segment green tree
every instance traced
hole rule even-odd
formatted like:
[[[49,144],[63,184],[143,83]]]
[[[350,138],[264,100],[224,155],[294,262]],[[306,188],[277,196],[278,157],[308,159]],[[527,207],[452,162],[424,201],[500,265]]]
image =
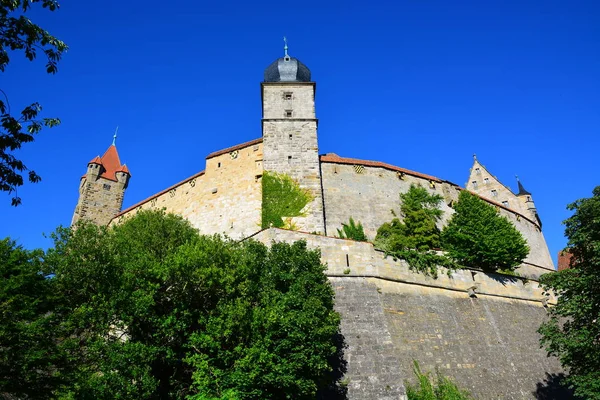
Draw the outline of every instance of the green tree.
[[[400,194],[401,203],[400,208],[403,219],[394,218],[391,222],[383,224],[378,230],[375,242],[385,250],[394,251],[412,249],[424,251],[440,247],[440,231],[436,224],[444,213],[439,207],[443,198],[439,195],[430,193],[422,186],[411,185],[409,190],[405,193]]]
[[[75,230],[61,229],[55,235],[55,247],[48,252],[45,261],[55,274],[52,280],[53,290],[62,300],[54,312],[62,317],[59,348],[75,368],[63,372],[65,383],[55,389],[56,396],[66,398],[111,398],[134,399],[172,398],[210,399],[283,398],[291,393],[296,398],[314,398],[316,391],[330,384],[331,358],[337,351],[333,339],[339,329],[339,316],[333,309],[333,291],[325,275],[318,252],[307,250],[305,242],[273,244],[271,248],[251,240],[240,243],[220,238],[201,236],[182,218],[160,212],[142,211],[122,224],[108,228],[81,223]]]
[[[360,222],[356,223],[351,216],[348,223],[342,223],[342,229],[337,229],[338,237],[348,239],[359,241],[369,241],[366,235],[364,232],[364,228]]]
[[[421,186],[412,185],[407,192],[400,195],[401,204],[400,208],[403,219],[394,218],[391,222],[385,223],[378,229],[375,241],[376,246],[395,258],[404,259],[411,269],[437,278],[438,266],[444,266],[450,270],[455,268],[454,263],[444,255],[438,254],[432,250],[440,247],[440,231],[437,224],[444,212],[439,207],[443,198],[439,195],[430,193]]]
[[[549,308],[550,319],[538,329],[542,336],[541,341],[550,354],[558,356],[563,366],[568,368],[567,382],[575,389],[575,394],[586,399],[600,399],[600,225],[600,185],[593,190],[593,196],[575,201],[566,207],[574,213],[565,222],[565,235],[568,239],[567,249],[572,256],[570,268],[562,271],[543,275],[540,280],[546,290],[552,290],[559,298],[556,306]]]
[[[52,74],[57,73],[57,64],[67,47],[65,43],[61,41],[34,23],[24,15],[31,8],[34,3],[41,3],[42,7],[54,12],[60,6],[56,0],[13,0],[0,2],[0,71],[5,71],[10,61],[9,51],[23,51],[28,60],[34,60],[39,52],[43,52],[47,60],[46,71]],[[25,143],[32,142],[35,135],[39,133],[44,126],[53,127],[59,124],[60,120],[56,118],[37,118],[43,107],[38,103],[34,103],[26,107],[17,115],[13,115],[6,93],[0,90],[3,97],[0,101],[0,190],[12,195],[11,203],[16,206],[22,202],[17,193],[17,189],[24,184],[23,173],[27,173],[30,182],[35,183],[41,180],[40,176],[28,168],[13,154]]]
[[[48,398],[48,392],[62,382],[58,369],[65,362],[56,346],[55,334],[57,327],[53,312],[55,304],[51,282],[43,273],[42,250],[27,251],[8,239],[0,240],[0,397],[9,394],[17,398]]]
[[[464,190],[459,194],[459,199],[454,208],[455,212],[448,224],[442,232],[442,243],[449,256],[463,266],[472,267],[477,267],[488,270],[495,270],[499,269],[514,270],[525,258],[529,251],[526,241],[512,223],[498,213],[497,209],[469,191]]]

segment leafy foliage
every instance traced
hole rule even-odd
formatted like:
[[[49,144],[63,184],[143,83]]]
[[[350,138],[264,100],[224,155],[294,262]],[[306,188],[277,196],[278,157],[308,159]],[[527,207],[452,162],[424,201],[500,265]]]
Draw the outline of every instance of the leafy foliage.
[[[263,229],[271,226],[280,228],[295,229],[290,220],[294,217],[304,216],[303,209],[313,200],[313,196],[306,190],[301,188],[297,182],[287,175],[274,172],[264,171],[262,179],[262,221],[261,225]]]
[[[376,242],[381,249],[392,251],[410,249],[425,251],[440,247],[440,231],[436,225],[444,212],[438,207],[443,199],[440,195],[430,193],[422,186],[411,185],[410,189],[405,193],[400,194],[401,203],[400,208],[403,219],[394,218],[391,222],[383,224],[377,231]]]
[[[440,231],[437,224],[443,213],[439,206],[443,198],[439,195],[430,193],[421,186],[412,185],[407,192],[400,195],[401,204],[400,208],[403,219],[394,218],[391,222],[385,223],[378,229],[375,241],[376,246],[395,258],[406,260],[411,269],[437,278],[438,266],[443,266],[449,269],[455,269],[455,264],[445,256],[432,250],[440,247]]]
[[[4,71],[10,62],[9,51],[23,51],[27,59],[31,61],[35,59],[39,51],[43,52],[47,60],[46,71],[52,74],[57,73],[57,64],[63,53],[67,49],[67,45],[34,23],[24,15],[35,3],[41,3],[42,7],[54,12],[60,6],[56,0],[12,0],[0,2],[0,71]],[[37,118],[43,107],[38,103],[34,103],[26,107],[16,116],[11,115],[11,110],[7,95],[4,91],[0,90],[4,98],[0,100],[0,190],[14,195],[11,200],[12,205],[19,205],[21,201],[17,194],[17,188],[23,185],[24,181],[22,173],[27,172],[29,181],[35,183],[42,179],[34,171],[28,169],[21,160],[17,159],[13,153],[25,143],[32,142],[35,135],[39,133],[43,127],[53,127],[59,124],[60,120],[56,118]]]
[[[325,275],[319,252],[307,250],[305,242],[274,244],[270,249],[255,241],[237,242],[199,235],[184,219],[161,212],[142,211],[121,225],[109,228],[82,223],[75,230],[60,229],[54,234],[55,246],[41,259],[39,254],[24,253],[12,244],[3,244],[11,260],[9,285],[2,285],[2,304],[12,304],[27,323],[0,327],[3,361],[0,382],[11,382],[9,394],[18,398],[28,396],[28,384],[33,381],[36,395],[41,398],[200,399],[280,399],[291,393],[296,398],[314,398],[316,391],[331,384],[332,357],[337,353],[335,338],[339,327],[339,316],[333,309],[333,291]],[[38,325],[46,330],[24,338],[16,336]],[[35,346],[19,360],[15,352],[31,344]],[[46,269],[54,276],[48,280],[36,272]],[[45,335],[50,339],[39,343],[33,341]],[[45,366],[38,371],[35,367],[37,360]],[[46,382],[35,382],[36,375],[44,378]],[[18,377],[24,370],[32,376]]]
[[[360,222],[356,223],[351,216],[347,224],[345,223],[342,224],[342,229],[337,229],[338,237],[348,239],[359,241],[368,241],[368,239],[364,232],[364,228]]]
[[[459,199],[454,208],[455,212],[449,223],[442,232],[442,238],[443,248],[447,251],[449,256],[462,265],[470,267],[477,267],[487,270],[494,270],[498,269],[513,270],[524,260],[529,251],[526,241],[512,223],[498,213],[496,209],[483,200],[464,189],[459,195]]]
[[[17,394],[19,398],[47,398],[48,389],[60,384],[61,380],[55,367],[64,362],[56,348],[54,337],[51,332],[55,330],[55,318],[50,312],[55,306],[51,283],[42,272],[42,254],[41,250],[27,251],[8,239],[3,239],[0,244],[0,392]]]
[[[550,319],[540,327],[539,331],[542,335],[541,342],[551,354],[558,356],[561,362],[570,371],[566,381],[575,389],[575,394],[586,399],[600,399],[600,227],[600,185],[593,190],[593,197],[578,200],[566,207],[574,214],[564,222],[566,226],[565,234],[569,240],[567,249],[572,256],[570,268],[557,272],[543,275],[540,280],[546,290],[552,290],[558,297],[557,305],[549,309]]]
[[[408,400],[468,400],[472,398],[466,391],[462,390],[451,380],[438,372],[435,380],[429,374],[425,374],[421,372],[418,362],[414,360],[413,370],[418,380],[418,386],[414,386],[409,384],[406,384]]]

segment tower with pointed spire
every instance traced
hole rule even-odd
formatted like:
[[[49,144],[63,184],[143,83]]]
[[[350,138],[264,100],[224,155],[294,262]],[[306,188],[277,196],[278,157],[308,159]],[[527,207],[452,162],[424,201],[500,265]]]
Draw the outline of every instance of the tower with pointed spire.
[[[301,231],[325,233],[322,186],[317,136],[317,119],[315,113],[315,82],[311,81],[311,72],[303,63],[288,54],[287,41],[284,37],[284,55],[267,67],[264,73],[264,81],[261,85],[262,95],[263,166],[265,171],[284,173],[296,180],[302,188],[310,192],[313,199],[302,212],[304,216],[292,222]]]
[[[115,145],[116,131],[111,144],[102,157],[97,156],[88,163],[86,174],[82,176],[79,189],[79,199],[72,220],[72,225],[81,220],[87,220],[99,225],[107,225],[121,210],[125,191],[131,175],[126,165],[122,165]]]

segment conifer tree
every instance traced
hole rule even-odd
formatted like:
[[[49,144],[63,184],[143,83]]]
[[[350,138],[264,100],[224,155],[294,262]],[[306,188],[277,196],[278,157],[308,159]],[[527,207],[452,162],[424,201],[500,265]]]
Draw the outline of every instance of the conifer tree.
[[[496,208],[464,189],[459,195],[459,199],[454,208],[455,212],[449,223],[442,232],[442,247],[447,251],[449,256],[463,266],[480,268],[488,270],[504,269],[513,270],[524,260],[528,253],[529,249],[524,238],[511,222],[499,214]]]

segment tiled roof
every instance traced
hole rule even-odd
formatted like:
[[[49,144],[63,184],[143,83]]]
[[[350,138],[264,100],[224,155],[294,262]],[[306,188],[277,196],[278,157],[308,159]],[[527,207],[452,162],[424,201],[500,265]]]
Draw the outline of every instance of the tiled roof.
[[[320,158],[321,162],[325,162],[342,164],[359,165],[367,166],[384,168],[390,170],[404,173],[410,175],[434,181],[438,182],[442,182],[442,180],[436,177],[402,168],[385,163],[377,161],[362,160],[358,159],[350,158],[345,158],[341,157],[336,154],[332,153],[327,153],[329,154],[321,155]]]
[[[113,219],[118,217],[144,204],[155,198],[156,198],[185,183],[191,180],[200,176],[204,175],[205,171],[200,171],[200,172],[177,183],[151,196],[131,206],[117,214]]]
[[[129,170],[127,166],[125,164],[123,165],[118,169],[117,168],[117,172],[121,172],[131,175]]]
[[[259,138],[251,141],[247,142],[234,146],[215,152],[209,154],[206,158],[207,159],[208,159],[224,154],[228,153],[235,150],[239,150],[248,147],[252,145],[258,144],[263,142],[263,138]]]
[[[106,151],[102,157],[97,156],[87,164],[100,164],[103,168],[100,177],[113,181],[117,182],[118,181],[115,173],[119,171],[125,172],[130,175],[131,175],[129,171],[126,166],[122,166],[120,162],[119,156],[115,145],[111,145]],[[87,175],[83,175],[82,178],[86,176]]]

